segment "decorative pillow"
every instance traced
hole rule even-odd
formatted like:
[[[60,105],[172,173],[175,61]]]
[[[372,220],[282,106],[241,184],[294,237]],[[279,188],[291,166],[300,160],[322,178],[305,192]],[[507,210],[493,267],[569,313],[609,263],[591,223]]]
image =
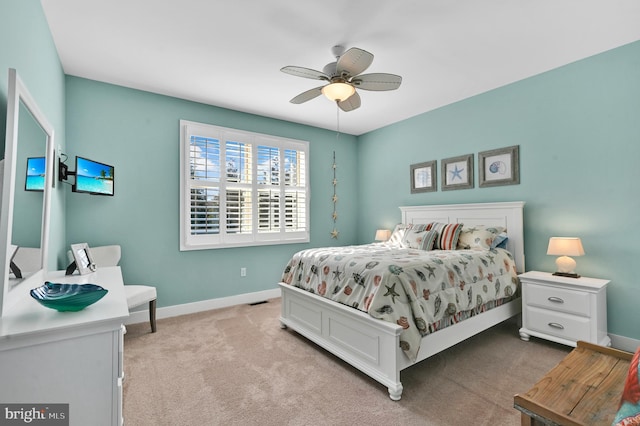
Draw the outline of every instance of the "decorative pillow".
[[[640,348],[638,348],[631,360],[628,373],[620,403],[619,409],[611,426],[636,426],[640,425],[640,373],[639,369],[640,353]]]
[[[403,246],[411,248],[423,250],[427,251],[432,250],[438,235],[437,231],[433,230],[424,230],[428,225],[422,225],[421,227],[413,228],[406,231],[403,242]]]
[[[507,246],[508,236],[506,232],[501,232],[493,241],[491,245],[491,248],[499,248],[506,249]]]
[[[505,231],[505,227],[493,227],[482,225],[474,225],[476,226],[463,227],[460,234],[457,247],[459,249],[488,249],[492,248],[492,244],[498,235]]]
[[[409,240],[414,240],[418,237],[410,237],[409,234],[411,232],[422,232],[428,230],[430,224],[397,224],[392,233],[392,234],[387,242],[391,244],[401,246],[406,248],[410,247]]]
[[[463,227],[463,223],[454,223],[448,224],[437,222],[431,223],[431,229],[432,229],[439,233],[434,245],[434,249],[449,250],[453,250],[457,247],[460,234]]]
[[[434,229],[429,229],[431,230],[427,231],[423,239],[423,243],[421,249],[427,251],[433,250],[435,246],[435,244],[439,236],[438,232]]]
[[[395,227],[388,241],[386,242],[396,245],[402,245],[403,240],[407,229],[410,229],[411,225],[399,223]]]
[[[428,226],[427,224],[408,224],[403,237],[402,242],[402,246],[410,248],[417,248],[421,245],[422,241],[422,237]]]

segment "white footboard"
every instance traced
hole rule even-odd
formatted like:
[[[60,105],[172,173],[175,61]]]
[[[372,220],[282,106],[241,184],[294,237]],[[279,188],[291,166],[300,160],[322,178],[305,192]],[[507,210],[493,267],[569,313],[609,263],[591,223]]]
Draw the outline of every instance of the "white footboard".
[[[280,320],[283,326],[289,327],[355,367],[370,377],[387,386],[391,399],[399,400],[403,391],[398,366],[407,362],[399,362],[398,357],[406,357],[399,348],[399,337],[403,327],[375,319],[365,313],[280,282],[282,294],[282,311]]]
[[[401,398],[403,387],[400,381],[400,371],[414,364],[400,349],[399,338],[403,327],[376,319],[365,313],[284,283],[280,283],[282,294],[282,309],[280,321],[283,327],[289,327],[387,387],[391,399],[397,400]],[[505,304],[434,333],[423,337],[416,362],[421,361],[520,313],[521,309],[521,299],[517,298]]]

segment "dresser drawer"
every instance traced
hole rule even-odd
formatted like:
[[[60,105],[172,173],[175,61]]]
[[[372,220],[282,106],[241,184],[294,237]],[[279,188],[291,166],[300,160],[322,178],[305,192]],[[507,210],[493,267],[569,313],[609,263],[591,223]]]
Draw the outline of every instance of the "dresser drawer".
[[[525,290],[526,292],[526,300],[527,306],[534,306],[546,309],[589,317],[591,316],[589,298],[589,294],[585,292],[539,285],[533,284],[526,284]]]
[[[531,330],[546,334],[555,336],[569,340],[576,341],[580,340],[591,341],[590,336],[590,318],[571,315],[530,306],[527,306],[525,315],[526,319],[525,327]]]

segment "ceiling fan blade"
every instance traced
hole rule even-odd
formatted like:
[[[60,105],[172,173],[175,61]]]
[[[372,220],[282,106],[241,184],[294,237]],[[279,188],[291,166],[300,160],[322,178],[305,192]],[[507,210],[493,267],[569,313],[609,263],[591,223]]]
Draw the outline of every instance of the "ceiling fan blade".
[[[352,111],[360,107],[361,105],[361,99],[358,93],[356,91],[354,94],[345,100],[338,102],[338,104],[339,108],[346,112]]]
[[[342,76],[346,75],[355,76],[363,72],[371,65],[374,55],[364,50],[357,48],[351,48],[338,58],[336,69],[338,75]]]
[[[294,66],[286,66],[282,68],[281,67],[281,71],[285,73],[300,77],[319,80],[329,80],[329,76],[324,73],[323,72],[307,68]]]
[[[355,77],[350,81],[354,86],[360,89],[374,91],[385,91],[398,89],[402,81],[402,77],[397,75],[385,73],[372,73],[370,74],[366,74]]]
[[[321,93],[322,86],[320,86],[301,93],[290,100],[290,103],[296,104],[300,104],[308,101],[315,98],[321,94],[322,92]]]

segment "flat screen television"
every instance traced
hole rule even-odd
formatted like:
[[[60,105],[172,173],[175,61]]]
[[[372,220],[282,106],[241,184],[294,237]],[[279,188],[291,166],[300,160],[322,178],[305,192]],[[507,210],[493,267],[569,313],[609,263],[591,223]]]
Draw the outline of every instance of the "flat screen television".
[[[25,191],[44,191],[45,179],[45,168],[46,166],[45,157],[29,157],[27,159],[25,183]]]
[[[114,167],[109,165],[98,162],[81,157],[76,156],[76,181],[72,188],[73,192],[112,196],[114,195]]]

